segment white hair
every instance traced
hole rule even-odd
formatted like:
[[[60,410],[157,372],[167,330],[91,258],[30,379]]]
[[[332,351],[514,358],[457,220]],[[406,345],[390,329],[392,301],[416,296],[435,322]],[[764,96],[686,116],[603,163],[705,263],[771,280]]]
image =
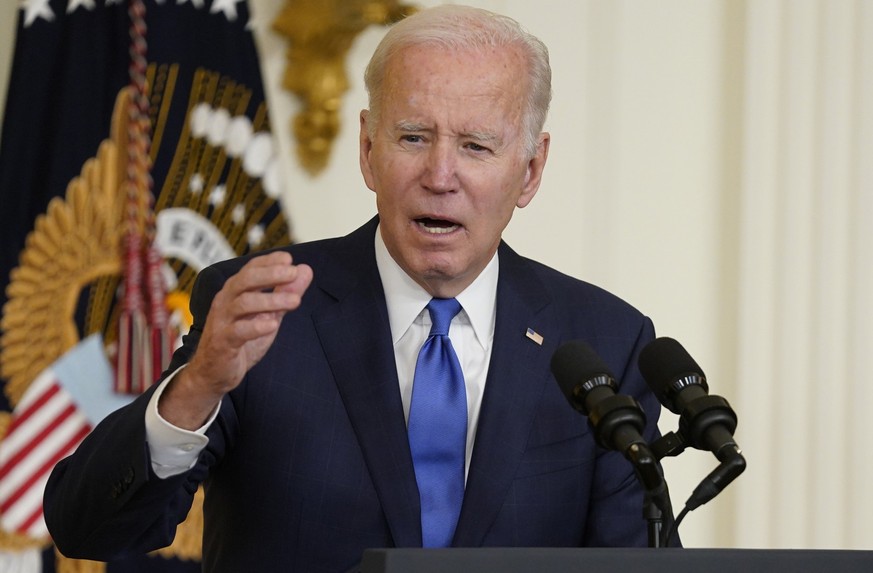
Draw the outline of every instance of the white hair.
[[[385,70],[391,57],[404,48],[424,44],[442,46],[449,49],[476,49],[511,46],[519,47],[526,58],[528,77],[527,101],[523,115],[522,132],[525,138],[525,150],[531,158],[535,153],[539,136],[544,126],[551,98],[551,72],[548,49],[540,40],[523,29],[518,22],[511,18],[482,9],[458,5],[445,5],[419,11],[392,26],[376,49],[365,71],[364,79],[369,98],[370,115],[368,124],[369,134],[373,138],[375,128],[379,121]]]

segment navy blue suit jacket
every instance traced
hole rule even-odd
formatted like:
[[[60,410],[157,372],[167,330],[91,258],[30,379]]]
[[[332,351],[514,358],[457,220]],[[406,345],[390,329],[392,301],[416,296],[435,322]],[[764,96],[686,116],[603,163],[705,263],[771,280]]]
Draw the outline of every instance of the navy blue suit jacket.
[[[100,424],[77,450],[55,468],[45,493],[45,517],[57,546],[68,556],[104,560],[160,547],[172,541],[176,524],[184,519],[198,484],[205,484],[204,571],[343,571],[354,565],[367,547],[421,546],[419,498],[408,444],[383,291],[373,255],[377,218],[346,237],[290,246],[295,262],[311,264],[315,277],[299,309],[286,315],[274,345],[237,388],[223,400],[217,420],[208,430],[209,443],[195,467],[183,475],[161,481],[151,471],[143,419],[150,391]],[[619,454],[597,448],[585,417],[570,408],[550,372],[550,357],[562,342],[584,338],[619,378],[621,393],[637,397],[647,412],[646,438],[655,439],[659,406],[637,371],[638,353],[655,336],[650,320],[612,294],[520,256],[501,243],[496,322],[493,349],[463,505],[453,546],[645,546],[647,541],[642,494],[630,464]],[[214,294],[244,261],[236,258],[202,271],[191,299],[195,323],[168,371],[174,370],[192,355]],[[525,336],[529,327],[544,337],[541,345]]]

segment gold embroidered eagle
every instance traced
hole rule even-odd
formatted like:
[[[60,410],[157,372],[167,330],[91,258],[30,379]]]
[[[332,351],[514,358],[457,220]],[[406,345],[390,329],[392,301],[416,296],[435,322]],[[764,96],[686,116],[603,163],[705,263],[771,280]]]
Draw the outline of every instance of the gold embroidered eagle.
[[[150,114],[153,136],[150,151],[152,165],[164,141],[175,147],[170,167],[154,202],[159,249],[163,253],[168,305],[181,332],[191,325],[186,305],[196,273],[212,261],[289,242],[289,231],[278,202],[278,155],[273,152],[265,104],[259,105],[252,120],[244,114],[253,94],[249,88],[211,71],[196,70],[187,99],[185,119],[180,134],[167,133],[167,121],[179,80],[179,67],[174,65],[151,66],[148,71]],[[19,266],[12,271],[2,314],[0,346],[0,373],[7,381],[5,393],[14,408],[35,377],[91,333],[101,333],[108,356],[114,355],[120,306],[117,294],[123,273],[122,239],[126,228],[126,199],[123,187],[127,165],[129,87],[118,93],[110,134],[67,187],[65,195],[51,200],[45,213],[38,217],[20,255]],[[187,521],[180,526],[173,545],[158,552],[163,555],[199,560],[202,525],[202,490],[198,492]],[[0,531],[0,551],[48,547],[50,541]],[[103,563],[69,560],[58,555],[58,572],[105,572]],[[0,441],[5,436],[11,415],[0,412]],[[172,234],[162,230],[162,215],[176,228]],[[207,253],[203,248],[205,235],[214,244]],[[150,206],[151,197],[141,197],[141,205]],[[140,217],[137,224],[145,225],[146,217]]]

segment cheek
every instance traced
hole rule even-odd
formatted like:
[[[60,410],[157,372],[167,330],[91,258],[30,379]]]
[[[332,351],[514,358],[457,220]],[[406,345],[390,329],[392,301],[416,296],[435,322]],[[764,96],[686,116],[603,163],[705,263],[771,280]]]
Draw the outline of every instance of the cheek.
[[[510,217],[512,213],[517,206],[521,193],[518,191],[516,186],[511,187],[507,186],[494,192],[493,198],[490,205],[489,210],[493,218],[500,220]]]
[[[373,170],[377,193],[383,193],[393,198],[401,196],[402,190],[410,187],[414,181],[414,171],[408,161],[403,161],[402,158],[396,158],[392,156],[386,158],[380,163],[374,164]]]
[[[479,203],[476,210],[481,223],[480,228],[489,236],[500,235],[509,222],[516,208],[520,193],[514,189],[502,188],[504,189],[494,190],[488,199]]]
[[[402,195],[391,191],[389,187],[382,187],[376,194],[376,208],[382,222],[382,224],[390,227],[397,231],[405,225],[407,221],[403,202]]]

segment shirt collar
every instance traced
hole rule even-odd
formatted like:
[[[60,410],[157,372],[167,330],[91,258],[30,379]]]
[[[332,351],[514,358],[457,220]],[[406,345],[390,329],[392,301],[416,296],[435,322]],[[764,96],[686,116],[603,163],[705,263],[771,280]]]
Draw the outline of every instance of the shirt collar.
[[[394,345],[402,337],[432,298],[424,289],[408,276],[390,255],[381,236],[380,226],[375,232],[375,247],[376,261],[385,294],[390,326]],[[499,271],[498,257],[496,252],[491,260],[475,280],[462,292],[456,297],[470,321],[478,341],[486,351],[490,349],[493,338],[496,310],[496,294]]]

